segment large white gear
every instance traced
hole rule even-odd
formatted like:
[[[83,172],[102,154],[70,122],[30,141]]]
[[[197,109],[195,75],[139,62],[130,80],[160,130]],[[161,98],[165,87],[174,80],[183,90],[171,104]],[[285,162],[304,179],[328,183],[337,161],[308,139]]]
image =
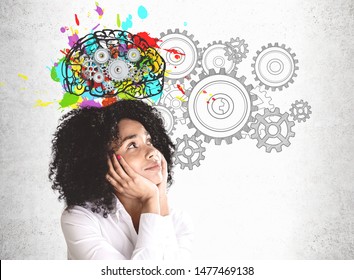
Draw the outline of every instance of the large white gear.
[[[219,42],[214,41],[212,44],[209,43],[206,48],[203,49],[201,64],[203,69],[205,73],[207,73],[212,69],[214,69],[217,73],[221,68],[225,68],[226,73],[230,73],[235,70],[236,70],[236,63],[234,60],[230,60],[228,55],[226,55],[226,50],[230,47],[221,41],[217,41]]]
[[[177,138],[175,157],[175,162],[174,160],[175,165],[180,164],[182,170],[183,169],[187,166],[189,170],[193,170],[193,166],[200,166],[200,161],[205,159],[205,157],[202,153],[206,150],[202,145],[202,141],[195,138],[195,136],[189,137],[185,134],[181,140],[181,138]]]
[[[231,144],[233,136],[240,140],[242,138],[241,131],[249,131],[249,124],[253,119],[251,114],[258,108],[252,104],[258,97],[254,95],[251,95],[252,85],[245,85],[246,78],[244,76],[237,78],[235,70],[229,74],[226,74],[225,69],[221,68],[220,73],[216,73],[213,69],[209,71],[208,75],[202,73],[198,82],[192,82],[193,88],[186,92],[188,99],[188,111],[184,113],[185,118],[189,117],[190,121],[187,127],[196,129],[196,137],[203,135],[208,144],[213,138],[216,145],[220,145],[223,139],[227,144]]]
[[[177,84],[165,83],[164,86],[163,92],[159,101],[159,105],[165,106],[170,108],[174,110],[176,118],[177,121],[183,124],[185,124],[185,120],[183,116],[183,115],[187,110],[186,106],[183,105],[187,103],[188,97],[182,92],[186,89],[180,88],[183,86]]]
[[[282,145],[289,146],[290,144],[289,138],[295,136],[295,133],[290,129],[296,124],[288,119],[289,115],[288,113],[281,114],[279,108],[275,108],[274,112],[266,108],[263,115],[259,114],[256,115],[256,122],[251,124],[251,128],[254,129],[254,134],[250,135],[252,139],[258,139],[257,147],[259,148],[263,146],[266,147],[266,152],[270,153],[273,148],[278,152],[282,152]]]
[[[109,60],[108,70],[108,74],[112,81],[122,81],[128,78],[129,76],[129,64],[124,61],[120,59],[111,59],[113,60]]]
[[[159,46],[161,50],[161,55],[165,61],[166,65],[165,74],[165,79],[167,80],[178,81],[182,84],[185,77],[196,73],[195,69],[200,56],[200,50],[197,46],[199,42],[193,40],[194,35],[188,35],[185,29],[181,34],[178,28],[174,32],[170,29],[165,33],[161,33],[161,36]]]
[[[288,87],[290,82],[291,84],[295,81],[292,79],[298,75],[294,72],[299,69],[297,65],[298,61],[295,57],[296,55],[292,53],[290,48],[286,48],[283,43],[280,47],[278,43],[273,44],[275,45],[270,44],[269,43],[267,47],[263,46],[261,51],[257,51],[257,56],[253,57],[254,62],[251,66],[255,69],[252,72],[261,85],[264,85],[267,89],[271,88],[274,92],[276,89],[281,90],[285,87]]]
[[[174,114],[174,110],[165,106],[158,105],[154,105],[154,106],[161,114],[163,120],[164,126],[168,135],[172,136],[173,135],[173,131],[177,128],[175,127],[176,123],[176,118]]]
[[[291,114],[289,115],[292,116],[294,120],[298,121],[298,123],[303,122],[301,121],[306,122],[306,119],[309,119],[312,112],[311,110],[311,106],[308,105],[308,102],[304,102],[303,100],[298,101],[297,99],[290,109]]]
[[[228,58],[228,59],[233,61],[236,63],[240,63],[243,59],[247,57],[247,55],[246,55],[249,51],[247,47],[248,47],[248,44],[245,44],[245,40],[238,37],[236,38],[231,38],[230,41],[225,43],[227,47],[226,50],[225,54]]]

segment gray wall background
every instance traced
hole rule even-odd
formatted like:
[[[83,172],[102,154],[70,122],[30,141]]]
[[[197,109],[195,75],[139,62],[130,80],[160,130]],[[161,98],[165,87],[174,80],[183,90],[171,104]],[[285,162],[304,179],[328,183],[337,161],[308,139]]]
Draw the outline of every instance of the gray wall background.
[[[115,29],[116,13],[124,17],[133,14],[133,32],[146,31],[156,37],[169,28],[185,29],[197,39],[202,47],[215,40],[225,41],[238,36],[245,39],[249,47],[248,58],[241,63],[238,73],[247,77],[247,82],[256,85],[251,66],[253,56],[264,45],[276,42],[283,43],[292,48],[299,60],[298,76],[288,89],[269,93],[275,105],[287,112],[294,100],[305,99],[312,107],[311,119],[294,127],[296,135],[291,145],[280,153],[265,154],[264,148],[258,149],[254,140],[234,141],[232,145],[204,144],[206,157],[199,168],[190,171],[175,169],[175,184],[170,192],[171,202],[177,207],[185,209],[193,218],[196,230],[194,259],[354,259],[354,140],[353,94],[354,78],[354,3],[350,0],[324,1],[181,1],[100,1],[99,5],[106,10],[100,24]],[[55,106],[33,107],[37,99],[48,101],[60,98],[62,92],[59,84],[51,81],[48,68],[61,55],[59,50],[67,46],[67,38],[59,30],[61,26],[75,26],[74,13],[78,13],[82,27],[93,28],[86,16],[88,11],[94,15],[94,1],[20,1],[2,0],[0,4],[0,27],[2,38],[0,46],[0,125],[0,185],[1,259],[66,259],[66,247],[59,224],[60,215],[64,205],[58,202],[47,179],[51,137],[62,114]],[[137,17],[137,7],[144,4],[150,14],[144,21]],[[190,130],[181,126],[177,130],[181,136]],[[27,75],[28,81],[19,77],[18,72]]]

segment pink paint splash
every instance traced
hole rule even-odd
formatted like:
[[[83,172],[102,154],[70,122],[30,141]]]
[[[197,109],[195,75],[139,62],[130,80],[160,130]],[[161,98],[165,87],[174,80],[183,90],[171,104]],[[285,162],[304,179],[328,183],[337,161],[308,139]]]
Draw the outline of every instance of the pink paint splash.
[[[96,26],[91,29],[94,30],[101,24],[97,24]]]
[[[101,19],[103,15],[103,13],[104,13],[102,8],[98,6],[100,5],[96,2],[95,1],[96,6],[96,10],[95,10],[98,14],[99,15],[99,19]]]
[[[79,40],[79,38],[77,34],[73,34],[72,36],[68,36],[69,41],[68,43],[71,48],[73,47],[75,43]]]
[[[99,103],[94,101],[95,100],[89,100],[85,99],[80,103],[79,107],[80,105],[80,108],[91,107],[97,107],[99,108],[103,106]]]

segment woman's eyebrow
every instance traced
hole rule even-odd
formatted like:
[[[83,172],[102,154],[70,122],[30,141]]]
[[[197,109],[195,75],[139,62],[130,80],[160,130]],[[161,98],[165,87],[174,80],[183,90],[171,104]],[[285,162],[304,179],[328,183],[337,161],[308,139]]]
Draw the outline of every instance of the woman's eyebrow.
[[[133,139],[137,137],[139,135],[137,134],[131,134],[133,135],[129,135],[123,138],[120,142],[118,146],[119,147],[121,147],[125,141]],[[146,136],[150,136],[150,135],[146,130],[144,133]]]

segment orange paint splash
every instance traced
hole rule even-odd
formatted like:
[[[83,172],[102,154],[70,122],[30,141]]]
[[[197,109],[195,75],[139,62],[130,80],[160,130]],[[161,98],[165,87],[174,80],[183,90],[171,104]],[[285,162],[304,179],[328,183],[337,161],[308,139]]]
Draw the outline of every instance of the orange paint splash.
[[[177,88],[184,94],[185,94],[185,92],[181,86],[182,85],[177,84]]]

